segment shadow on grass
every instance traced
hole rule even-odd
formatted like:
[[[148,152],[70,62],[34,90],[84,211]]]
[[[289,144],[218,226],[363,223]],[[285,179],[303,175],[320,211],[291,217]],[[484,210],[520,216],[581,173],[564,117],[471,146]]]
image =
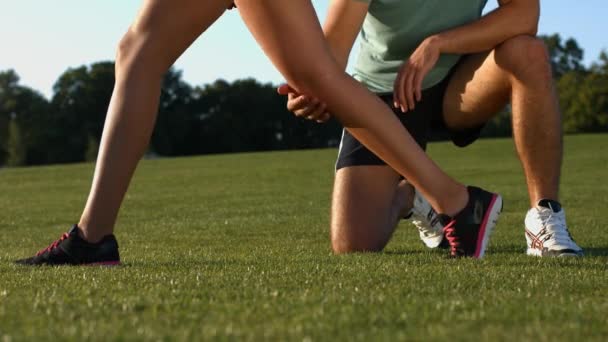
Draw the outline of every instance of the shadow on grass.
[[[509,244],[507,245],[490,246],[486,254],[487,257],[495,257],[501,259],[500,263],[505,266],[524,267],[547,267],[597,269],[605,269],[606,265],[603,261],[608,257],[608,247],[584,247],[584,257],[536,257],[526,255],[526,248],[520,244]],[[393,249],[382,253],[389,255],[416,256],[444,256],[448,258],[449,251],[445,249],[413,250],[409,249]]]
[[[503,255],[507,254],[520,255],[526,255],[526,247],[522,247],[521,245],[504,245],[496,247],[489,247],[489,253]],[[584,247],[583,245],[584,255],[588,257],[595,257],[608,256],[608,247]]]
[[[489,247],[487,253],[490,254],[494,254],[503,255],[507,254],[514,255],[525,255],[526,251],[526,248],[520,244],[510,244],[508,245],[500,245],[495,247],[491,245]]]
[[[417,249],[416,250],[401,248],[403,249],[394,249],[382,252],[385,254],[392,255],[426,255],[424,254],[434,255],[449,254],[449,247],[444,248],[436,248],[423,250]],[[487,249],[486,254],[498,254],[503,255],[507,254],[514,255],[520,255],[525,254],[525,248],[520,245],[501,245],[496,247],[492,246]]]
[[[393,255],[400,255],[405,256],[409,255],[414,256],[414,255],[418,256],[423,255],[435,255],[448,254],[450,250],[444,249],[431,249],[427,250],[411,249],[400,248],[396,249],[386,250],[381,252],[378,254]]]
[[[216,260],[201,258],[190,258],[186,259],[180,258],[159,261],[153,260],[131,260],[121,263],[120,267],[136,267],[140,268],[157,267],[170,267],[172,268],[177,267],[181,268],[188,267],[222,267],[239,266],[245,264],[245,262],[241,260],[223,259],[219,260],[215,259]]]
[[[585,255],[586,256],[608,256],[608,247],[590,247],[592,248],[586,247],[588,248],[583,247]]]

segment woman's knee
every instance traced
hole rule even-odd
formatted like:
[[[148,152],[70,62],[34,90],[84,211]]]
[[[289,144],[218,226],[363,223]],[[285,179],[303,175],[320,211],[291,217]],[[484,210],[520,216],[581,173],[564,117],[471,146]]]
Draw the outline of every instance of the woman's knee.
[[[116,49],[116,61],[115,70],[117,78],[126,77],[126,76],[140,73],[144,75],[162,77],[167,70],[167,68],[157,54],[155,54],[149,38],[144,32],[139,32],[132,29],[129,29],[120,40]]]
[[[116,51],[115,64],[115,68],[117,76],[126,74],[133,66],[137,65],[136,61],[138,53],[138,42],[139,38],[138,35],[129,30],[123,36],[119,42]]]

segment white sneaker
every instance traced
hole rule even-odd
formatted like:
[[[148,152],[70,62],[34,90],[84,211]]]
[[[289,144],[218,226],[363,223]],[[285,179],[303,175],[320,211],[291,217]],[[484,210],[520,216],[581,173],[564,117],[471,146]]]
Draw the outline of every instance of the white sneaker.
[[[432,248],[436,248],[441,245],[444,239],[443,226],[440,221],[436,212],[422,195],[415,191],[415,194],[413,202],[413,206],[411,214],[412,222],[417,228],[419,232],[420,238],[427,247]]]
[[[561,207],[557,202],[549,200],[541,200],[536,207],[529,210],[525,219],[525,234],[527,242],[527,255],[540,256],[560,257],[569,256],[583,256],[583,250],[573,240],[567,228],[564,210]]]

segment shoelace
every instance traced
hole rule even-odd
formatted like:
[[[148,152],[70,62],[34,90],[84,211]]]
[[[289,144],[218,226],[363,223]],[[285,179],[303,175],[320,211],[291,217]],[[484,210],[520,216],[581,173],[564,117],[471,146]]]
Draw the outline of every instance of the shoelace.
[[[444,228],[444,230],[445,236],[449,242],[451,254],[454,256],[457,255],[461,245],[460,241],[456,233],[455,228],[456,221],[452,219]]]
[[[412,222],[418,230],[423,236],[427,237],[443,233],[441,231],[437,231],[435,227],[437,223],[437,216],[434,210],[429,207],[427,213],[425,214],[420,213],[420,211],[415,211],[412,218]]]
[[[537,211],[537,218],[542,222],[543,228],[540,236],[552,236],[553,238],[552,245],[561,245],[570,247],[574,249],[578,249],[566,227],[565,216],[563,215],[556,215],[551,211],[543,211]],[[545,238],[544,241],[550,241],[552,238]]]
[[[422,234],[426,237],[432,235],[431,228],[426,225],[425,226],[425,222],[421,220],[414,219],[412,222],[421,234]]]
[[[40,251],[35,255],[38,256],[39,256],[47,252],[49,252],[53,250],[58,247],[59,244],[63,241],[69,238],[69,234],[68,233],[64,233],[59,239],[55,241],[50,245],[46,248]]]

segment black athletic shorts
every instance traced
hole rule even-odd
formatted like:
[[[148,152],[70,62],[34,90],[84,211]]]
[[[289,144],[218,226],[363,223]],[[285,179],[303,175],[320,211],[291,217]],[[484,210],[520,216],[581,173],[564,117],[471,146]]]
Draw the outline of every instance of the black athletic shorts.
[[[443,118],[443,100],[451,74],[437,85],[422,91],[422,100],[417,103],[414,110],[403,113],[393,106],[393,93],[377,94],[391,109],[422,149],[426,150],[426,146],[430,137],[441,137],[451,139],[454,144],[460,147],[468,146],[479,138],[484,125],[460,131],[453,131],[448,129]],[[347,131],[343,130],[336,166],[336,170],[351,166],[374,165],[387,165],[379,158],[364,146]]]

